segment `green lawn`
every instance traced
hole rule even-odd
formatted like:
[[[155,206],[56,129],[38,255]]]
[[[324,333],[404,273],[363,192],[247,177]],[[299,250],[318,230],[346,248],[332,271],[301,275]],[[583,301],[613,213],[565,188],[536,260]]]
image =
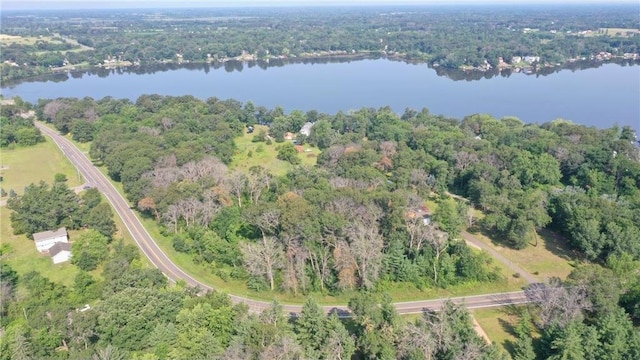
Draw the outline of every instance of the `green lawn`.
[[[10,210],[3,206],[0,209],[0,233],[2,245],[10,247],[10,251],[2,257],[2,261],[11,266],[20,276],[30,271],[35,271],[55,282],[68,286],[72,285],[75,277],[78,272],[78,268],[68,262],[54,265],[50,257],[41,255],[36,249],[34,242],[30,240],[24,235],[13,235],[9,218]],[[70,233],[70,240],[72,240],[77,233]]]
[[[7,193],[12,188],[16,193],[21,194],[26,186],[32,183],[38,183],[41,179],[48,183],[53,183],[55,173],[61,173],[66,175],[68,180],[67,183],[70,188],[75,187],[84,183],[84,179],[56,145],[46,136],[46,142],[29,147],[19,147],[12,149],[0,149],[0,173],[2,174],[3,180],[0,185]]]
[[[63,44],[66,42],[61,39],[53,36],[17,36],[5,34],[0,34],[0,40],[6,45],[14,44],[21,45],[33,45],[39,41],[49,44]]]
[[[236,168],[240,170],[245,171],[254,166],[259,165],[267,169],[271,173],[276,176],[283,175],[294,166],[288,162],[277,159],[278,147],[291,140],[286,140],[282,143],[272,142],[271,146],[263,142],[252,142],[253,137],[262,130],[267,131],[268,127],[256,124],[254,133],[250,134],[245,131],[244,135],[235,139],[237,150],[232,160],[231,168]],[[310,145],[303,145],[303,152],[297,154],[303,165],[314,166],[318,155],[320,154],[320,150]]]
[[[1,149],[2,172],[3,178],[2,187],[7,190],[12,188],[21,195],[24,187],[31,183],[35,183],[41,180],[51,183],[55,173],[62,173],[67,175],[69,187],[74,187],[84,183],[84,179],[79,177],[75,168],[49,138],[45,137],[47,141],[32,147],[17,148],[8,150]],[[2,259],[20,274],[32,271],[37,271],[55,282],[70,286],[79,270],[68,262],[54,265],[51,259],[38,253],[33,242],[24,235],[13,235],[10,222],[10,210],[3,205],[0,209],[0,243],[12,249]],[[117,230],[115,238],[123,237],[126,244],[136,244],[119,217],[115,216]],[[71,242],[82,231],[69,231]],[[100,269],[92,272],[94,276],[99,276]],[[148,263],[145,257],[144,262]]]
[[[573,269],[570,252],[562,239],[556,235],[546,230],[537,232],[538,243],[529,245],[527,248],[520,250],[515,250],[502,245],[498,242],[493,241],[483,233],[473,233],[479,240],[491,246],[511,261],[520,266],[542,282],[552,277],[558,277],[564,279]]]
[[[490,309],[475,309],[471,311],[471,313],[493,343],[501,347],[506,352],[508,353],[516,339],[513,332],[513,328],[519,319],[512,309],[506,310],[503,308],[492,308]]]

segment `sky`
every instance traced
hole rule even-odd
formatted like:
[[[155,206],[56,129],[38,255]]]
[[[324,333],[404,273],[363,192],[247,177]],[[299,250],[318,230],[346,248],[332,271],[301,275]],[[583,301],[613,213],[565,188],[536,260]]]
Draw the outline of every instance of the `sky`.
[[[450,4],[525,4],[529,3],[546,4],[556,4],[560,3],[573,4],[598,3],[607,4],[617,3],[628,4],[638,4],[638,0],[399,0],[395,1],[389,0],[234,0],[187,0],[183,1],[175,0],[38,0],[0,0],[0,9],[62,9],[113,8],[153,8],[176,7],[184,8],[193,7],[270,6],[341,5],[407,5]]]

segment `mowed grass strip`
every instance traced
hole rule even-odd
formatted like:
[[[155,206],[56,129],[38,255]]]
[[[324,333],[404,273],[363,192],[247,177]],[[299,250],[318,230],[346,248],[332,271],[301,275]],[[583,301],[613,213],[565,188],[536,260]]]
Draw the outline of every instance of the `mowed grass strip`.
[[[26,186],[32,183],[38,183],[42,180],[49,184],[53,183],[54,179],[56,173],[61,173],[67,176],[67,185],[71,188],[78,186],[84,183],[84,179],[76,169],[55,144],[49,138],[45,136],[46,141],[30,147],[17,147],[13,149],[4,149],[0,150],[0,170],[3,180],[0,185],[7,193],[12,189],[18,194],[22,194]]]

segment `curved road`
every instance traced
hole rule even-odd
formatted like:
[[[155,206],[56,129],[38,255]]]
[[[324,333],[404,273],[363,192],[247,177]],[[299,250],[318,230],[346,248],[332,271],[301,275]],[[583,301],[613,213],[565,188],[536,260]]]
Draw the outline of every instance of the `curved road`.
[[[188,285],[206,290],[214,290],[211,286],[205,284],[192,277],[174,264],[160,248],[147,231],[134,213],[126,199],[119,193],[111,183],[73,143],[53,130],[41,123],[35,122],[36,126],[45,134],[50,137],[77,168],[84,177],[87,183],[95,187],[103,193],[121,218],[137,244],[146,257],[171,280],[184,280]],[[450,299],[457,304],[463,304],[470,309],[502,306],[506,305],[527,303],[528,301],[523,291],[481,295],[454,298]],[[437,299],[395,303],[396,308],[400,314],[420,313],[426,310],[438,310],[447,299]],[[250,311],[259,312],[271,306],[270,302],[259,301],[228,294],[234,303],[244,303],[248,306]],[[336,312],[342,316],[349,316],[348,306],[323,306],[326,312]],[[302,305],[283,305],[283,310],[290,315],[294,316],[300,313]]]

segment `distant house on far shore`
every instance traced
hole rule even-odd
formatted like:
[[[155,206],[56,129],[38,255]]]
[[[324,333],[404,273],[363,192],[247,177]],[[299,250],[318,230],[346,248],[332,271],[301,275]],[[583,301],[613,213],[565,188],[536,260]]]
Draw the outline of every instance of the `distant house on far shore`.
[[[65,242],[58,242],[52,246],[49,250],[49,254],[51,257],[54,264],[57,264],[63,262],[70,261],[72,253],[70,244]]]
[[[33,234],[33,238],[37,249],[40,253],[47,253],[55,244],[60,243],[68,243],[68,235],[66,229],[64,227],[54,231],[46,231]]]

